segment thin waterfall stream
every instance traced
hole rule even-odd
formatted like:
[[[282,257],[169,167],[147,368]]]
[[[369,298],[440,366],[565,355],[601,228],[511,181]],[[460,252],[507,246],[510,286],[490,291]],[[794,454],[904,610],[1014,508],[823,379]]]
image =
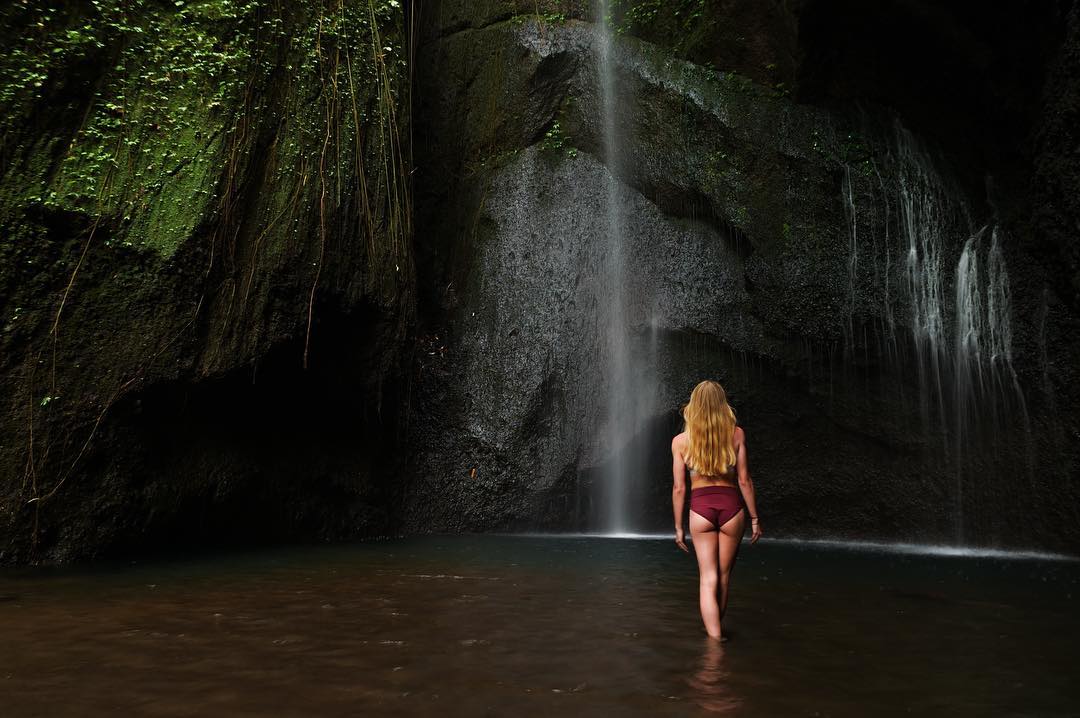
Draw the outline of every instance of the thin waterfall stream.
[[[841,189],[848,241],[848,311],[854,313],[860,291],[871,291],[873,303],[882,302],[878,348],[888,372],[901,376],[913,368],[916,374],[920,424],[928,446],[936,445],[953,467],[955,476],[948,499],[956,544],[961,546],[978,539],[968,505],[978,503],[967,495],[972,480],[986,472],[985,455],[1005,446],[1007,460],[1015,461],[1030,439],[1031,424],[1025,398],[1012,363],[1012,336],[1009,279],[1002,248],[1003,232],[992,216],[980,227],[973,221],[970,203],[946,179],[922,142],[896,119],[884,171],[896,181],[889,190],[876,164],[860,174],[846,164]],[[850,312],[845,326],[847,349],[853,348],[855,333]],[[883,237],[867,230],[867,225],[877,225]],[[867,206],[859,207],[856,197],[860,195]],[[874,272],[858,269],[873,266]],[[889,236],[895,232],[894,247]]]
[[[601,284],[607,312],[607,357],[600,357],[607,370],[606,423],[604,442],[609,458],[603,475],[605,508],[600,531],[611,534],[623,534],[635,531],[631,506],[644,480],[644,448],[634,437],[641,430],[653,409],[651,398],[656,392],[653,378],[655,323],[649,320],[646,352],[635,352],[634,326],[644,326],[644,318],[633,314],[629,307],[641,305],[632,301],[631,292],[642,288],[631,289],[627,270],[633,228],[627,226],[622,209],[624,187],[621,180],[622,151],[618,123],[620,100],[615,41],[610,14],[610,0],[597,0],[597,72],[602,102],[603,161],[607,168],[605,241],[606,255]]]

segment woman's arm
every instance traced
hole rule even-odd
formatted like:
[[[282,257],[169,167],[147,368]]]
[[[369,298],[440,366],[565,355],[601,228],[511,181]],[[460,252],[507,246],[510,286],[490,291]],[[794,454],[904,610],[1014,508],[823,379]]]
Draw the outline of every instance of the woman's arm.
[[[686,488],[685,466],[681,452],[681,443],[678,435],[672,440],[673,472],[673,483],[672,496],[675,530],[676,535],[675,540],[678,547],[684,551],[689,552],[685,542],[685,535],[683,525],[683,518]]]
[[[762,535],[758,514],[754,489],[748,467],[745,431],[740,428],[741,439],[737,454],[737,467],[739,487],[751,518],[752,536],[751,543],[756,542]]]

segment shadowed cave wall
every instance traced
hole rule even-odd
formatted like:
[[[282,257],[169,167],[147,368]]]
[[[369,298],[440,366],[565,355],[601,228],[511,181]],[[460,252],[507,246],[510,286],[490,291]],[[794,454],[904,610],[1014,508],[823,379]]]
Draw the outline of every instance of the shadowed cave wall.
[[[771,535],[955,542],[1078,551],[1076,371],[1078,294],[1077,9],[1073,3],[1008,4],[700,1],[612,3],[623,111],[616,129],[628,159],[611,169],[603,161],[591,2],[270,3],[215,1],[184,3],[33,3],[4,11],[3,93],[9,107],[0,152],[1,387],[7,401],[0,448],[0,548],[3,562],[51,561],[225,544],[467,530],[589,530],[597,525],[611,451],[630,451],[657,478],[635,488],[632,522],[643,530],[668,530],[670,481],[667,442],[679,427],[678,408],[698,378],[723,380],[750,435],[752,466]],[[891,325],[873,252],[896,234],[895,198],[925,166],[955,215],[998,230],[1011,307],[1011,376],[968,407],[952,384],[970,374],[946,368],[943,387],[920,388],[922,355],[901,303]],[[604,389],[596,281],[605,185],[614,175],[630,229],[635,351],[652,352],[657,366],[654,411],[628,445],[616,450],[596,442]],[[950,227],[942,252],[949,302],[969,228]],[[971,255],[988,269],[991,229]],[[941,355],[955,365],[953,335]]]
[[[547,4],[534,8],[442,2],[426,4],[418,65],[418,229],[429,240],[417,246],[421,331],[439,347],[418,375],[416,487],[407,498],[405,517],[411,530],[594,529],[606,489],[600,479],[615,454],[599,444],[604,399],[603,346],[592,318],[605,299],[595,291],[607,172],[616,173],[634,272],[628,296],[639,297],[635,350],[656,356],[660,394],[652,419],[621,449],[649,465],[631,509],[641,530],[669,529],[670,437],[679,428],[678,409],[699,378],[723,380],[748,431],[761,504],[777,534],[1074,549],[1077,511],[1074,371],[1076,295],[1073,231],[1046,221],[1072,212],[1061,188],[1075,182],[1065,150],[1073,135],[1062,118],[1076,112],[1065,69],[1075,60],[1076,9],[1070,4],[983,8],[969,3],[613,3],[612,21],[620,34],[618,139],[626,153],[619,167],[604,167],[594,11],[589,4]],[[906,288],[883,269],[885,250],[903,227],[902,203],[920,181],[935,188],[915,203],[922,220],[954,213],[941,227],[939,349],[927,352],[926,325],[910,322],[912,307],[882,299]],[[984,309],[1004,292],[1010,303],[1008,366],[988,346],[973,364],[958,306],[975,295]],[[964,288],[957,272],[978,266],[982,283],[1007,267],[1007,289]]]

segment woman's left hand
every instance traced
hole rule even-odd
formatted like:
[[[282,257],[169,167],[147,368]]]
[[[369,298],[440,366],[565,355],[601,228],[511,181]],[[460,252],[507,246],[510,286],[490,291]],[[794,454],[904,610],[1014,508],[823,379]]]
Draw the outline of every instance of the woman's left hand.
[[[678,547],[685,552],[689,553],[688,547],[686,546],[685,539],[684,529],[680,527],[676,529],[675,541]]]

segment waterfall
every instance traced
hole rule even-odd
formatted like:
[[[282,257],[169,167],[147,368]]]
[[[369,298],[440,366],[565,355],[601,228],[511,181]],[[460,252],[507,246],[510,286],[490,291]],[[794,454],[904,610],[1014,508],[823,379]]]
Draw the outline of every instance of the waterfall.
[[[849,315],[845,329],[849,345],[853,340],[852,320],[860,290],[883,297],[881,324],[886,355],[902,377],[907,356],[917,375],[919,409],[927,436],[940,441],[943,452],[956,465],[952,501],[956,540],[963,543],[970,533],[965,525],[965,482],[986,462],[986,447],[1012,446],[1014,442],[1001,440],[1016,415],[1030,432],[1026,404],[1012,364],[1012,331],[1008,275],[1002,249],[1003,231],[992,222],[973,231],[969,210],[959,191],[949,187],[915,137],[896,121],[887,174],[893,182],[884,182],[876,164],[863,180],[845,164],[840,190],[848,238]],[[860,275],[860,246],[869,243],[874,267],[884,263],[884,272],[870,277]],[[875,227],[885,234],[884,254],[880,257],[878,237],[866,237]],[[909,340],[912,353],[891,350]],[[868,199],[874,207],[858,207],[858,198]],[[860,220],[860,211],[872,213],[870,222]],[[878,204],[885,206],[884,218],[875,213]],[[895,230],[896,240],[891,248],[889,236]]]
[[[988,356],[983,353],[983,344],[989,340],[989,328],[991,320],[984,305],[984,293],[988,294],[991,287],[984,287],[980,278],[978,248],[988,227],[984,227],[965,241],[957,266],[955,288],[956,316],[955,320],[954,383],[956,414],[956,440],[959,447],[971,422],[976,418],[974,414],[979,399],[986,393],[983,371],[984,364]],[[994,334],[1001,334],[1000,326]]]
[[[999,229],[995,226],[992,231],[990,247],[987,258],[988,291],[987,304],[988,360],[992,367],[1004,366],[1012,371],[1012,337],[1010,319],[1009,281],[999,239]]]
[[[625,190],[620,181],[621,157],[617,127],[618,87],[614,41],[608,0],[598,0],[596,25],[598,30],[597,69],[602,101],[603,160],[607,168],[605,258],[601,280],[607,335],[601,346],[607,349],[607,356],[598,358],[607,373],[606,392],[606,421],[603,439],[610,458],[603,473],[604,514],[600,517],[602,530],[609,533],[628,533],[634,529],[632,502],[643,486],[646,458],[644,442],[636,438],[654,411],[655,383],[652,344],[655,338],[655,327],[649,327],[643,356],[634,354],[633,325],[643,326],[645,318],[632,315],[628,308],[641,305],[629,284],[632,279],[626,268],[633,228],[625,226],[622,205]]]
[[[945,412],[942,373],[945,345],[945,327],[943,315],[943,278],[942,243],[945,239],[948,222],[955,210],[928,156],[919,148],[912,135],[897,122],[896,132],[899,226],[904,258],[906,298],[909,304],[910,329],[914,339],[920,386],[920,399],[924,425],[930,425],[932,401],[939,421],[945,423]]]
[[[849,290],[847,320],[847,336],[849,349],[854,333],[853,318],[857,306],[858,248],[858,215],[855,205],[850,167],[845,165],[841,191],[849,240],[849,257],[848,262]]]
[[[985,332],[983,304],[977,250],[979,241],[987,228],[984,227],[965,241],[957,266],[955,286],[955,340],[954,354],[955,436],[954,440],[957,474],[955,500],[957,504],[956,529],[958,539],[962,538],[964,532],[963,519],[963,482],[964,442],[974,421],[978,398],[982,396],[982,358],[980,345]]]

